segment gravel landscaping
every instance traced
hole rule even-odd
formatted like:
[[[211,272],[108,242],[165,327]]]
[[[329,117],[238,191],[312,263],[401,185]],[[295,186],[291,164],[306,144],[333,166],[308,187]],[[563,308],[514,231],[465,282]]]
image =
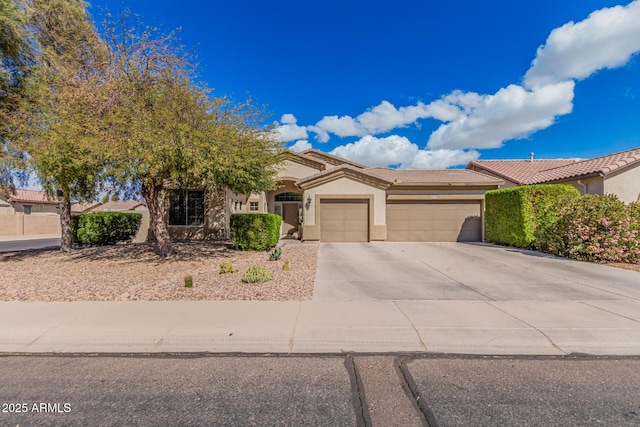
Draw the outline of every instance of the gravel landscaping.
[[[151,244],[132,244],[80,249],[66,255],[58,251],[29,251],[0,254],[0,301],[115,301],[224,300],[300,301],[312,299],[318,251],[318,243],[303,243],[296,241],[285,241],[282,248],[282,258],[277,261],[269,261],[269,252],[246,252],[231,250],[229,244],[214,242],[174,243],[178,254],[170,259],[160,260],[153,252]],[[274,279],[264,283],[245,284],[241,280],[242,275],[250,265],[261,264],[271,269]],[[231,261],[236,272],[220,275],[220,264]],[[193,276],[193,288],[184,287],[184,277],[187,273]],[[289,261],[290,271],[282,271],[285,260]]]

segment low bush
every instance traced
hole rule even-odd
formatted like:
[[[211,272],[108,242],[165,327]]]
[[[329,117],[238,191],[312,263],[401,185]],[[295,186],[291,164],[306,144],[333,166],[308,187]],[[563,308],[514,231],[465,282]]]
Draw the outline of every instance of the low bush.
[[[558,214],[558,220],[549,224],[538,232],[538,244],[543,251],[554,254],[581,260],[599,262],[623,262],[636,263],[640,261],[640,220],[638,215],[640,207],[633,205],[627,206],[614,195],[599,196],[595,195],[587,195],[571,200],[560,208]]]
[[[283,271],[289,271],[290,269],[289,260],[285,260],[283,266]]]
[[[228,261],[229,262],[223,262],[220,266],[220,268],[219,273],[222,274],[232,273],[236,271],[237,270],[234,270],[232,262]]]
[[[188,274],[184,276],[185,287],[190,288],[193,286],[193,280],[191,275],[189,274]]]
[[[556,221],[558,216],[558,207],[563,205],[568,200],[577,198],[581,195],[576,188],[570,185],[552,184],[513,187],[488,191],[485,196],[486,239],[493,243],[524,248],[536,248],[536,230]]]
[[[249,267],[242,277],[242,282],[247,283],[259,283],[268,281],[273,279],[273,276],[270,270],[266,267],[262,265],[254,265]]]
[[[142,215],[137,213],[121,212],[99,212],[93,213],[83,214],[71,217],[72,237],[73,243],[80,246],[96,246],[113,245],[119,242],[128,242],[134,237],[140,226]]]
[[[278,242],[280,235],[280,228],[282,219],[279,215],[273,214],[232,214],[230,220],[230,231],[233,248],[244,251],[251,250],[266,250],[275,246]]]

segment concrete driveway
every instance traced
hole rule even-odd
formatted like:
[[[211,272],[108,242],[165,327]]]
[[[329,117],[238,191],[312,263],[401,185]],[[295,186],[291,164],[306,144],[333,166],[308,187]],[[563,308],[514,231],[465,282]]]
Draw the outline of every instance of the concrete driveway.
[[[640,300],[640,273],[616,268],[564,259],[535,252],[478,243],[407,243],[376,242],[372,243],[321,243],[320,248],[313,300],[446,300],[523,301],[575,301]]]

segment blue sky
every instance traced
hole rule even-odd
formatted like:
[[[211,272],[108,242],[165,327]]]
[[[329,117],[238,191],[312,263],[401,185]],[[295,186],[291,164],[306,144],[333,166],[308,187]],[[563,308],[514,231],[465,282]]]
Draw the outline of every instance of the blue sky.
[[[640,146],[640,1],[566,0],[523,2],[500,0],[481,2],[470,0],[335,1],[194,0],[181,2],[158,0],[91,0],[90,12],[98,19],[104,6],[114,14],[125,6],[143,17],[144,22],[167,30],[181,27],[181,42],[198,55],[201,78],[220,95],[228,95],[239,101],[249,97],[267,106],[285,146],[298,150],[311,147],[369,165],[409,168],[463,167],[471,159],[525,159],[533,150],[536,158],[587,158]]]

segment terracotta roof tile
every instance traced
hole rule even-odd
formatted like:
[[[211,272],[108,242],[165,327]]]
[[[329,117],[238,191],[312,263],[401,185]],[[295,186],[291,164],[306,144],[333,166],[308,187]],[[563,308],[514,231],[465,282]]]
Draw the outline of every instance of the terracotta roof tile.
[[[545,170],[541,172],[532,178],[532,183],[538,183],[568,179],[583,176],[599,174],[607,175],[619,169],[640,161],[640,147],[595,158],[572,163],[572,164]]]
[[[498,184],[502,181],[490,176],[466,169],[438,170],[401,170],[385,168],[368,168],[366,171],[393,181],[395,181],[399,184],[472,184]]]
[[[470,162],[466,169],[470,169],[474,166],[478,167],[517,184],[529,184],[532,178],[541,171],[568,165],[575,163],[575,160],[547,160],[541,159],[539,160],[475,160]]]
[[[367,166],[327,153],[319,150],[313,149],[308,149],[301,152],[300,154],[306,155],[314,158],[323,160],[323,161],[332,165],[336,165],[347,164],[355,167],[361,169],[367,168]]]
[[[385,181],[390,184],[393,182],[393,179],[389,179],[382,176],[374,172],[370,169],[363,169],[353,166],[349,164],[345,164],[329,169],[313,175],[308,176],[297,181],[296,184],[303,184],[307,182],[312,181],[316,179],[324,176],[329,175],[342,171],[352,171],[361,174],[366,175],[379,180]]]
[[[109,201],[94,208],[89,211],[94,212],[115,212],[132,211],[139,206],[144,206],[144,202],[132,201]]]
[[[26,189],[22,189],[16,188],[12,195],[11,190],[9,193],[8,201],[23,202],[45,203],[50,204],[58,204],[59,202],[56,197],[49,196],[46,192],[42,191]]]

